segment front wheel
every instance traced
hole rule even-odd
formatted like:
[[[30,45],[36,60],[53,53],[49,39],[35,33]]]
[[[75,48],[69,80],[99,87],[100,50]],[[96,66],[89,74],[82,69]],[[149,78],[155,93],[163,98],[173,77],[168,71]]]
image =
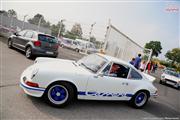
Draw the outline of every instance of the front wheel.
[[[12,40],[10,38],[8,41],[8,48],[12,48]]]
[[[132,106],[136,108],[141,108],[145,106],[149,98],[148,94],[146,94],[148,93],[144,91],[140,91],[138,92],[134,95],[130,101]]]
[[[74,94],[74,91],[71,85],[67,83],[55,83],[57,84],[53,84],[49,86],[45,92],[45,98],[47,102],[51,105],[55,107],[63,107],[70,103],[71,102],[72,102]]]

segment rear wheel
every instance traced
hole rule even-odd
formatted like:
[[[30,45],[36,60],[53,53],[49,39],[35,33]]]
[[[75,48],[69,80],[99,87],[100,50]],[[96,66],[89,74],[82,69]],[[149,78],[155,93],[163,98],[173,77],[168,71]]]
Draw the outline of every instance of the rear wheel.
[[[10,38],[8,41],[8,47],[11,48],[12,48],[12,40]]]
[[[64,83],[56,83],[49,86],[45,92],[45,98],[48,103],[49,104],[55,107],[63,107],[67,105],[71,102],[72,102],[72,101],[74,97],[74,92],[73,88],[70,84],[66,83],[62,82]]]
[[[140,91],[138,92],[134,95],[130,101],[132,106],[136,108],[141,108],[145,106],[149,98],[149,96],[147,92],[145,91]]]
[[[30,57],[31,59],[33,55],[32,54],[32,48],[31,47],[27,47],[25,52],[26,56],[26,58],[30,59]]]

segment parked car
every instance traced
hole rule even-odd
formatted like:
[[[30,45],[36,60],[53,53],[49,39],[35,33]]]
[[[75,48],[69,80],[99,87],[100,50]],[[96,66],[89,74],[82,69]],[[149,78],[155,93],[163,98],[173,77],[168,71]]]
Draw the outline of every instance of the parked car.
[[[160,84],[168,84],[173,86],[177,88],[178,89],[180,89],[180,81],[179,74],[174,71],[167,69],[165,71],[164,69],[162,76],[161,74]]]
[[[37,58],[34,63],[34,64],[25,69],[21,76],[20,85],[26,94],[37,97],[44,97],[47,102],[51,105],[57,107],[62,107],[68,104],[78,97],[78,99],[99,100],[121,100],[130,101],[131,105],[137,108],[142,108],[147,102],[150,96],[157,96],[157,90],[151,82],[156,78],[144,74],[135,69],[134,66],[130,65],[130,64],[113,57],[96,53],[86,56],[78,61],[74,61],[61,59],[49,58]],[[115,64],[119,66],[118,73],[117,71],[118,76],[115,76],[110,72],[115,69],[111,67],[115,65]]]
[[[80,52],[80,51],[82,48],[82,46],[80,45],[78,41],[67,38],[63,38],[60,43],[61,48],[62,47],[64,47],[77,51],[75,52]]]
[[[32,58],[34,56],[48,56],[57,57],[58,53],[58,47],[59,47],[57,39],[55,37],[42,33],[30,30],[23,30],[23,31],[16,33],[8,38],[8,47],[10,48],[14,47],[21,50],[25,52],[27,54],[25,54],[27,58]]]
[[[96,48],[94,44],[91,42],[79,39],[76,39],[76,40],[81,47],[79,47],[79,51],[86,52],[89,54],[94,53],[100,52],[96,49]]]
[[[62,40],[61,38],[60,46],[62,47],[71,48],[72,42],[74,40],[67,38],[63,38]]]

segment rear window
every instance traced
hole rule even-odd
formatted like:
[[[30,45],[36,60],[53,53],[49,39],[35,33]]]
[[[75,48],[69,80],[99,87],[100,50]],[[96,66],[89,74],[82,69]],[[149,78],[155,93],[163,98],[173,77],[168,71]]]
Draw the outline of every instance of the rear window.
[[[38,40],[51,43],[58,43],[58,40],[54,37],[46,35],[40,34],[38,36]]]

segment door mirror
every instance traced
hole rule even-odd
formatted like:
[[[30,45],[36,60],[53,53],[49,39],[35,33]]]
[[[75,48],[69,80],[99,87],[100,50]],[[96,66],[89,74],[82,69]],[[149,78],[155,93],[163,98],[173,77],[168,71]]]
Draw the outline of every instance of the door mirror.
[[[104,75],[104,73],[98,73],[97,76],[99,77],[103,77]]]
[[[21,36],[16,32],[13,34],[16,36]]]

